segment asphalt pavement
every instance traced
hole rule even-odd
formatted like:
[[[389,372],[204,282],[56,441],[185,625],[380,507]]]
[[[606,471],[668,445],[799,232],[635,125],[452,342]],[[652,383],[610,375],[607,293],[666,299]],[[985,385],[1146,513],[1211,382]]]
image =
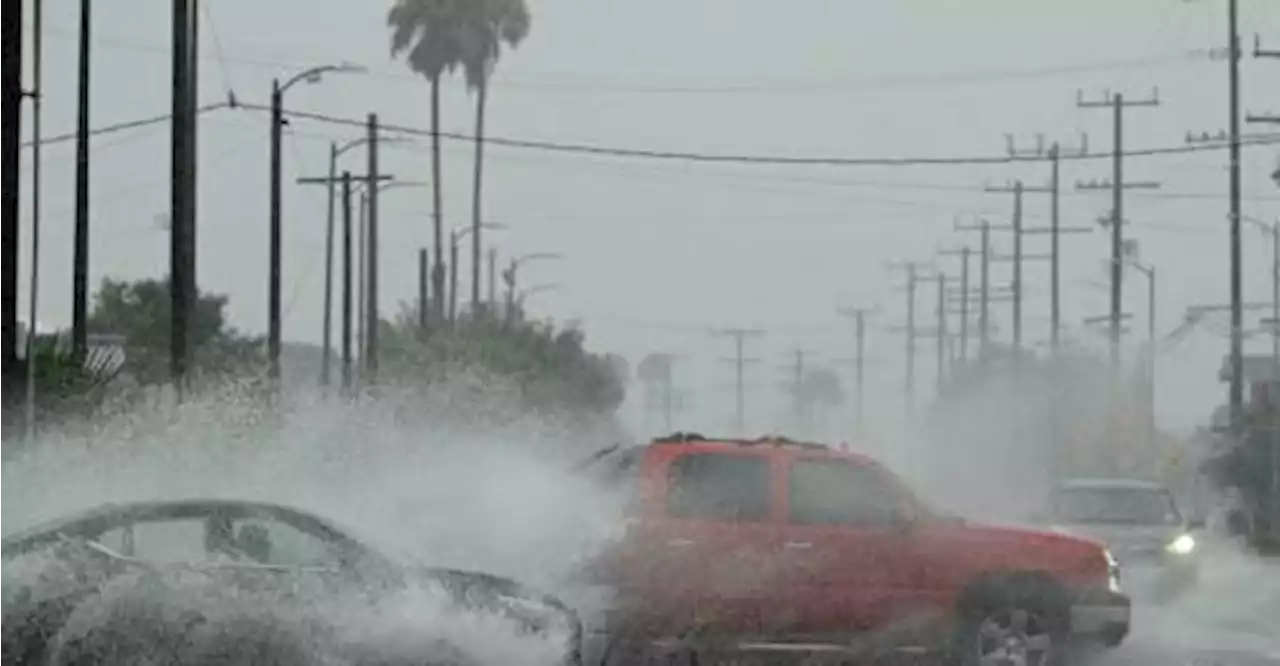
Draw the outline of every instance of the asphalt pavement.
[[[1199,582],[1179,597],[1162,604],[1135,602],[1132,634],[1122,647],[1086,661],[1092,666],[1280,666],[1280,561],[1268,561],[1222,549],[1206,554]]]

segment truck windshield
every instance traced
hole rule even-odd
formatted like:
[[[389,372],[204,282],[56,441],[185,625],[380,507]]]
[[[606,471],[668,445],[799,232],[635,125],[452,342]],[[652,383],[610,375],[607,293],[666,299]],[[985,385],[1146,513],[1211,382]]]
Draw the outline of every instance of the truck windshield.
[[[1171,494],[1164,490],[1139,488],[1072,488],[1059,491],[1054,512],[1059,521],[1071,523],[1096,523],[1146,525],[1168,525],[1180,523],[1181,519]]]

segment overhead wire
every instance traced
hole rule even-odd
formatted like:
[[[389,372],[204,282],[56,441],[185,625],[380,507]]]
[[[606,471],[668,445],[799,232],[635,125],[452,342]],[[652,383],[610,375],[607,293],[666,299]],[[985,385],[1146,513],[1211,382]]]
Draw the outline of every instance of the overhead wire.
[[[623,147],[593,144],[510,138],[488,135],[482,138],[462,132],[441,131],[438,136],[453,141],[480,142],[500,147],[616,157],[674,161],[775,165],[784,166],[876,166],[973,165],[1008,164],[1019,162],[1048,162],[1049,156],[1032,155],[905,156],[890,157],[802,156],[715,153]],[[1186,154],[1226,149],[1226,144],[1211,143],[1180,145],[1124,151],[1124,157],[1137,157]],[[368,121],[321,113],[285,109],[283,115],[292,118],[348,127],[364,127]],[[431,136],[432,132],[427,129],[395,124],[382,124],[381,129],[389,134],[399,134],[421,137]],[[1061,160],[1113,159],[1113,152],[1074,153],[1060,156]],[[1246,147],[1280,144],[1280,134],[1252,138],[1241,143]],[[269,112],[270,108],[262,104],[242,103],[238,107],[254,111]]]

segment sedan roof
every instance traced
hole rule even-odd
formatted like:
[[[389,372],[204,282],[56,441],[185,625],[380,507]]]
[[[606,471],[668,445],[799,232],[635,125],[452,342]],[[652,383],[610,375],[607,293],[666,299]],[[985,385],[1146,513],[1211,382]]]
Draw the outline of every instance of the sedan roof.
[[[1079,478],[1067,479],[1059,483],[1058,488],[1065,490],[1105,490],[1118,489],[1160,491],[1166,490],[1165,486],[1157,482],[1142,479],[1122,478],[1103,478]]]

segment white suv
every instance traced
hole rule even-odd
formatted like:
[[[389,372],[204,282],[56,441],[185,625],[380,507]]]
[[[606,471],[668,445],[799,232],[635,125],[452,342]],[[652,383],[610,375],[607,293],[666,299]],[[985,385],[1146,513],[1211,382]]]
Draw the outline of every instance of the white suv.
[[[1092,538],[1103,542],[1125,569],[1125,589],[1143,596],[1144,592],[1156,597],[1188,587],[1196,578],[1201,547],[1196,534],[1203,526],[1202,521],[1191,520],[1180,511],[1173,494],[1161,484],[1135,479],[1070,479],[1058,484],[1053,493],[1046,518],[1050,528],[1056,531]]]

